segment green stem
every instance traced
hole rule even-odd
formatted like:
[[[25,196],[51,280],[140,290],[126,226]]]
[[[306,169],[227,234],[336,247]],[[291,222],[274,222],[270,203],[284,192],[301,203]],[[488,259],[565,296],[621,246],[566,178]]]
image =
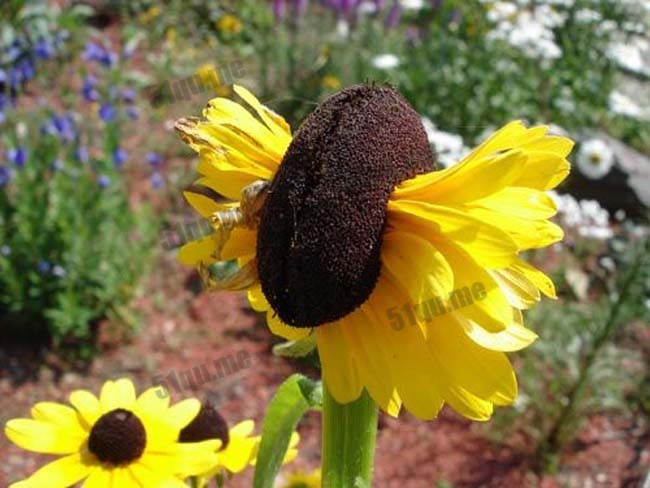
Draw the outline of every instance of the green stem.
[[[322,488],[369,488],[371,484],[378,417],[378,409],[376,404],[364,390],[359,398],[353,402],[343,405],[336,402],[323,382],[322,446]]]
[[[646,254],[642,251],[624,280],[620,289],[618,298],[611,308],[604,325],[595,338],[592,346],[582,362],[578,379],[567,395],[567,401],[543,442],[538,446],[537,457],[547,469],[552,455],[558,452],[562,444],[562,436],[568,423],[576,414],[577,409],[591,376],[591,370],[602,349],[614,332],[619,321],[619,314],[622,306],[627,299],[630,288],[636,279],[643,266]]]

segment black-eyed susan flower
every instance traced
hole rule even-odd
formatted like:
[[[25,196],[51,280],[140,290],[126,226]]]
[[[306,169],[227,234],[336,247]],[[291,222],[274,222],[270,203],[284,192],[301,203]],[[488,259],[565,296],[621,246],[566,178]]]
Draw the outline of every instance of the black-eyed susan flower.
[[[569,139],[549,135],[545,125],[528,129],[518,121],[504,126],[453,167],[438,172],[419,116],[395,90],[389,87],[364,85],[348,88],[326,100],[307,118],[293,138],[287,123],[240,86],[233,87],[242,103],[217,97],[204,110],[204,119],[182,119],[176,124],[182,138],[199,153],[199,179],[185,194],[189,202],[212,223],[213,234],[183,247],[179,258],[185,263],[198,266],[209,288],[246,290],[253,309],[266,313],[267,321],[273,333],[295,341],[315,335],[325,384],[337,402],[345,404],[358,398],[364,389],[386,411],[395,416],[402,405],[419,418],[434,418],[445,402],[469,419],[486,420],[495,406],[513,403],[517,393],[516,377],[504,352],[520,350],[533,342],[537,336],[523,325],[521,310],[532,307],[542,295],[555,296],[551,279],[522,259],[522,251],[544,247],[563,238],[561,229],[549,221],[557,209],[546,192],[559,184],[569,173],[568,155],[574,145]],[[240,271],[217,280],[208,270],[211,263],[237,259]]]
[[[200,487],[206,486],[209,480],[222,473],[237,474],[255,463],[261,437],[253,435],[255,424],[253,420],[245,420],[229,428],[225,419],[211,403],[205,402],[197,415],[180,431],[179,438],[180,443],[195,443],[210,440],[216,440],[220,441],[215,460],[212,465],[198,476],[198,483]],[[295,432],[291,438],[289,449],[284,459],[284,464],[292,461],[297,455],[296,447],[299,440],[299,435]]]
[[[83,488],[131,488],[152,487],[187,488],[180,478],[182,474],[192,475],[201,473],[214,463],[220,441],[215,440],[193,443],[178,443],[179,431],[196,416],[200,408],[198,400],[186,399],[170,407],[168,395],[162,399],[159,388],[151,388],[137,397],[133,384],[128,378],[104,383],[99,398],[89,392],[81,390],[71,393],[69,398],[71,406],[50,402],[37,403],[31,410],[31,418],[9,420],[5,427],[5,434],[16,445],[29,451],[63,456],[44,466],[27,479],[12,484],[10,488],[65,488],[84,480]]]

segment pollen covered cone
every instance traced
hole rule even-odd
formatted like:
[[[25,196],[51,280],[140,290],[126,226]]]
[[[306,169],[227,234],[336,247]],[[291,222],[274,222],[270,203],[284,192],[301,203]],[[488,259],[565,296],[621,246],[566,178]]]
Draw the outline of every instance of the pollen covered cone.
[[[49,402],[36,403],[31,411],[31,418],[9,420],[5,427],[5,434],[14,444],[28,451],[59,455],[59,459],[46,464],[28,478],[12,484],[10,488],[67,488],[83,480],[83,488],[130,488],[153,487],[184,488],[183,475],[197,475],[215,463],[220,441],[212,440],[182,444],[177,441],[180,430],[196,416],[200,408],[198,400],[188,399],[169,406],[169,395],[159,387],[153,387],[137,396],[132,382],[126,378],[104,383],[99,398],[89,392],[81,390],[73,392],[69,398],[71,406]]]
[[[295,136],[272,183],[262,211],[257,242],[258,271],[264,295],[282,321],[297,327],[312,327],[343,318],[366,301],[376,284],[380,274],[380,254],[388,200],[395,185],[418,174],[431,171],[434,165],[430,147],[419,117],[400,95],[388,87],[354,86],[330,98],[310,115]]]
[[[200,153],[201,188],[210,188],[235,201],[217,201],[202,189],[190,189],[186,194],[191,203],[211,220],[213,232],[201,241],[188,244],[181,250],[181,260],[198,266],[209,288],[245,290],[254,309],[266,313],[270,330],[290,340],[315,339],[326,385],[340,404],[356,400],[364,388],[384,410],[395,416],[402,405],[419,418],[433,419],[445,403],[469,419],[486,420],[495,406],[513,403],[517,393],[516,377],[505,353],[522,349],[534,341],[537,335],[524,327],[521,311],[534,306],[543,294],[554,298],[554,287],[549,278],[521,258],[522,251],[544,247],[563,238],[561,229],[548,220],[557,210],[546,192],[559,184],[569,173],[568,155],[573,145],[569,139],[549,135],[547,126],[527,128],[517,121],[506,125],[454,166],[436,172],[418,119],[392,87],[362,86],[349,88],[329,99],[310,116],[292,141],[287,124],[241,87],[235,87],[247,108],[225,99],[214,99],[205,113],[207,120],[185,119],[176,128]],[[208,264],[235,258],[241,270],[218,280],[205,270]],[[249,179],[228,178],[233,175],[252,175]],[[219,106],[220,118],[209,111]]]

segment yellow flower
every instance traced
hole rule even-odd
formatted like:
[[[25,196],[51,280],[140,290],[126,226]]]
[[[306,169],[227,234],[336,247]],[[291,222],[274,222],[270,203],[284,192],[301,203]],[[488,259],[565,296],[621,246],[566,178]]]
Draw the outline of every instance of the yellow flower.
[[[214,463],[207,469],[198,475],[198,483],[201,488],[207,485],[211,479],[224,470],[231,474],[240,473],[250,465],[255,464],[261,436],[252,436],[255,425],[253,420],[246,420],[239,423],[229,429],[225,420],[211,403],[204,403],[199,412],[181,431],[179,435],[179,441],[183,443],[188,442],[200,442],[208,440],[219,440],[220,442]],[[293,433],[289,448],[283,462],[287,463],[293,460],[297,454],[296,447],[299,441],[298,433]],[[186,473],[186,477],[191,475]]]
[[[496,405],[512,404],[517,394],[516,376],[504,352],[521,350],[537,338],[523,323],[521,311],[537,304],[541,293],[554,298],[554,285],[548,277],[522,259],[521,252],[546,246],[563,238],[562,230],[548,220],[557,210],[546,192],[559,184],[569,173],[568,155],[574,145],[569,139],[549,135],[545,125],[528,129],[519,121],[507,124],[455,165],[437,172],[421,119],[397,92],[390,87],[365,85],[348,88],[326,100],[304,123],[293,138],[285,120],[259,103],[245,88],[234,86],[244,105],[218,97],[204,110],[205,120],[183,119],[176,124],[181,135],[199,154],[199,180],[184,194],[197,211],[211,220],[214,234],[181,248],[180,260],[198,268],[208,288],[246,290],[252,308],[265,313],[271,332],[293,341],[315,336],[326,385],[339,404],[356,400],[364,388],[385,411],[396,416],[401,406],[422,419],[435,418],[445,402],[468,419],[487,420]],[[240,271],[219,280],[213,277],[206,268],[213,262],[237,259]]]
[[[31,409],[31,419],[15,419],[8,421],[5,427],[5,435],[20,448],[35,452],[64,456],[42,467],[28,479],[12,484],[10,488],[65,488],[85,479],[84,488],[103,487],[128,488],[155,487],[186,488],[179,478],[180,473],[197,474],[213,464],[220,442],[216,441],[182,444],[177,441],[180,429],[196,416],[201,404],[196,399],[187,399],[170,407],[168,395],[162,395],[159,387],[151,388],[137,397],[133,384],[128,378],[104,383],[99,399],[87,391],[79,390],[72,393],[69,398],[72,407],[52,402],[38,403]]]
[[[318,468],[309,473],[297,470],[290,473],[286,476],[281,485],[281,488],[321,488],[321,472]]]
[[[147,24],[157,17],[161,14],[161,10],[160,6],[156,5],[151,7],[147,10],[139,15],[138,19],[141,24]]]
[[[241,32],[242,28],[242,24],[238,17],[232,14],[226,14],[221,16],[217,22],[217,28],[220,32],[230,34],[237,34]]]
[[[339,89],[341,86],[340,80],[335,76],[330,74],[328,74],[323,77],[322,81],[322,85],[326,88],[331,89]]]

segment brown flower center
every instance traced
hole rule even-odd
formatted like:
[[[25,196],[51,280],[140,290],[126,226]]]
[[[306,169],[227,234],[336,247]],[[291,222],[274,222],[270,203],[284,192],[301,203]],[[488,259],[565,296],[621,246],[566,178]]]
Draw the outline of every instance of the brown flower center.
[[[229,444],[229,431],[228,426],[225,420],[214,407],[211,403],[207,402],[202,405],[201,409],[195,418],[186,427],[181,430],[179,438],[179,442],[186,443],[217,439],[222,441],[221,449],[223,449]]]
[[[257,243],[258,275],[265,295],[274,310],[285,323],[298,327],[313,327],[342,318],[364,303],[375,287],[380,271],[380,252],[388,199],[396,184],[420,174],[434,170],[434,160],[420,117],[392,87],[359,85],[344,90],[328,99],[311,114],[297,132],[272,183],[262,210]]]
[[[144,426],[138,417],[130,411],[123,409],[117,409],[101,416],[92,427],[88,442],[88,448],[100,461],[114,465],[127,464],[140,458],[146,446],[146,432]]]

